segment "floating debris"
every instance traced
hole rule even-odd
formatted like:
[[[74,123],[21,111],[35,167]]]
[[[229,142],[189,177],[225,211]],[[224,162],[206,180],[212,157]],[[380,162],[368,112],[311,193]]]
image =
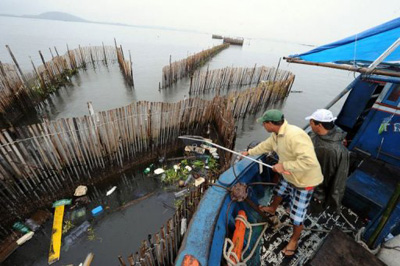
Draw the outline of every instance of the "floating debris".
[[[23,244],[28,241],[33,237],[34,233],[35,232],[28,232],[16,241],[17,245],[21,246]]]
[[[187,220],[186,218],[182,218],[181,221],[181,230],[180,232],[182,237],[184,235],[187,230]]]
[[[148,165],[150,166],[146,168],[145,169],[143,173],[145,174],[149,174],[154,167],[154,164],[150,164],[152,165]]]
[[[52,207],[54,208],[59,206],[70,205],[72,203],[72,199],[61,199],[63,200],[59,200],[53,203]]]
[[[87,187],[82,185],[81,185],[77,187],[75,191],[74,196],[78,197],[86,195],[87,191]]]
[[[82,208],[72,211],[71,216],[70,214],[71,221],[75,221],[74,222],[80,219],[81,218],[86,216],[86,209],[87,208],[83,207]]]
[[[195,152],[199,154],[204,154],[205,150],[205,149],[194,144],[195,145],[189,145],[185,147],[185,151],[188,152]]]
[[[193,175],[189,174],[187,178],[184,182],[184,186],[186,186],[191,182],[192,182],[194,178],[193,179]]]
[[[72,245],[78,238],[86,232],[87,232],[89,227],[90,227],[90,223],[87,221],[86,221],[82,223],[82,224],[75,228],[65,237],[64,242],[65,245],[68,246]]]
[[[61,243],[62,233],[62,228],[64,212],[64,205],[60,205],[55,207],[53,226],[49,254],[48,261],[49,265],[59,260],[60,256]]]
[[[180,168],[180,166],[178,165],[174,165],[173,167],[176,173]]]
[[[166,171],[164,169],[160,168],[154,170],[154,174],[158,175],[163,173]]]
[[[93,254],[92,252],[88,254],[82,266],[90,266],[92,262],[94,257],[94,252]]]
[[[25,220],[25,224],[28,228],[29,227],[30,230],[35,231],[40,228],[40,224],[39,226],[33,219],[29,218]]]
[[[183,196],[189,193],[189,190],[188,189],[184,189],[180,191],[174,193],[175,198],[178,198]]]
[[[110,195],[116,190],[117,186],[113,186],[110,190],[107,191],[106,196],[109,196]]]
[[[103,211],[103,207],[101,205],[99,206],[98,206],[95,208],[91,210],[93,216],[95,216],[99,214]]]
[[[63,232],[63,234],[67,233],[68,231],[74,227],[76,226],[72,223],[72,222],[68,220],[69,221],[65,221],[62,232]]]
[[[18,231],[24,234],[29,233],[30,231],[28,227],[27,226],[20,222],[15,222],[17,223],[14,223],[12,227],[13,229]]]
[[[205,178],[201,177],[200,177],[195,180],[195,184],[193,184],[197,187],[201,185],[201,184],[205,182]]]

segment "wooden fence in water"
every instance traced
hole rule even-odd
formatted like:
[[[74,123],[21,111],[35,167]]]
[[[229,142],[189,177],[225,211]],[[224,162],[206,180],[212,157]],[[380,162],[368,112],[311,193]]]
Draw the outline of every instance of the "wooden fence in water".
[[[22,127],[15,127],[0,132],[0,233],[8,233],[7,224],[41,206],[45,206],[60,197],[60,191],[68,197],[78,183],[95,183],[111,172],[117,172],[134,164],[163,155],[160,151],[180,145],[177,136],[187,134],[200,134],[208,124],[213,124],[218,132],[223,146],[233,149],[235,138],[235,118],[242,117],[260,107],[284,98],[290,89],[293,79],[284,82],[268,83],[257,88],[231,93],[226,96],[217,96],[210,100],[191,98],[175,103],[147,102],[137,102],[121,108],[95,113],[90,116],[60,119]],[[221,152],[222,170],[229,163],[231,154]]]
[[[231,111],[234,118],[242,118],[249,114],[253,114],[268,107],[271,103],[276,103],[285,99],[289,94],[295,78],[292,74],[288,79],[283,81],[269,82],[261,82],[256,88],[252,88],[241,91],[235,91],[228,93],[226,97],[227,101],[227,109]]]
[[[256,65],[252,68],[244,68],[240,67],[236,68],[228,67],[221,69],[210,70],[200,72],[200,71],[195,72],[193,76],[191,77],[189,93],[191,95],[198,95],[213,92],[217,94],[232,89],[237,89],[243,86],[258,86],[263,81],[278,82],[285,81],[292,78],[294,76],[291,72],[274,68],[264,67],[266,66],[258,67]]]
[[[185,134],[197,134],[211,122],[223,135],[223,145],[233,147],[235,127],[231,114],[213,101],[208,101],[196,98],[192,98],[175,103],[164,103],[142,102],[133,103],[125,107],[97,113],[91,116],[61,119],[49,122],[4,130],[0,134],[0,172],[2,177],[0,181],[0,225],[4,225],[18,217],[10,214],[18,210],[22,216],[39,207],[44,206],[58,198],[60,191],[73,191],[76,183],[93,183],[101,179],[104,173],[120,170],[132,163],[139,162],[145,158],[153,158],[164,154],[159,152],[164,148],[178,145],[178,136]]]
[[[196,69],[202,66],[206,62],[218,53],[224,49],[228,48],[230,44],[220,44],[222,45],[215,46],[209,49],[200,52],[179,61],[171,62],[171,56],[170,59],[169,65],[163,67],[162,72],[162,83],[160,88],[166,88],[177,82],[178,80],[193,74]]]
[[[2,122],[11,125],[25,113],[29,113],[34,108],[38,105],[50,94],[55,91],[61,86],[69,82],[71,76],[80,69],[98,63],[108,64],[117,61],[119,64],[127,83],[133,86],[133,76],[131,56],[128,62],[124,58],[122,47],[114,46],[81,47],[71,50],[67,47],[67,51],[64,55],[60,55],[54,46],[55,56],[50,48],[52,59],[46,62],[41,50],[39,54],[43,64],[37,67],[31,59],[33,71],[26,73],[22,71],[17,61],[10,48],[6,45],[14,64],[4,64],[0,62],[0,118]]]

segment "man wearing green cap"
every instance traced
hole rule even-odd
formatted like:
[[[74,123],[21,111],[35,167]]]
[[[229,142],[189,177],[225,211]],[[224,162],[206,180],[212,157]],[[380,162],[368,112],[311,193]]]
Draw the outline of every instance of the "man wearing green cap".
[[[260,206],[262,211],[274,214],[282,200],[287,195],[290,199],[290,217],[293,223],[293,233],[288,244],[282,251],[285,256],[293,256],[296,250],[303,226],[303,222],[315,187],[323,182],[323,178],[320,166],[316,156],[312,142],[309,136],[300,128],[290,124],[285,120],[282,112],[275,109],[265,111],[265,113],[256,120],[263,124],[264,128],[271,133],[270,137],[247,152],[242,152],[244,156],[253,155],[257,155],[274,151],[279,156],[279,160],[277,164],[273,165],[273,170],[283,176],[274,189],[274,195],[271,205],[266,207]]]

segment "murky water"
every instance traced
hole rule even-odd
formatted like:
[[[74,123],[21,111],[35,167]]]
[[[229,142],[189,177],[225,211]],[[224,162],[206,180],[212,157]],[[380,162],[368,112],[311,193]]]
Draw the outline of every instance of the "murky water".
[[[0,31],[2,36],[0,43],[0,61],[5,62],[12,62],[4,45],[9,44],[23,69],[30,70],[29,55],[37,65],[41,64],[37,51],[41,50],[47,59],[51,58],[48,48],[56,46],[60,54],[66,53],[66,43],[72,49],[78,46],[99,45],[113,45],[114,36],[126,52],[131,50],[135,83],[135,89],[126,86],[117,64],[107,67],[100,66],[80,72],[73,79],[71,85],[61,89],[52,96],[43,114],[50,119],[87,115],[87,102],[91,101],[96,111],[111,109],[141,100],[176,102],[188,94],[188,80],[183,80],[172,88],[159,91],[157,86],[161,80],[161,68],[168,64],[170,54],[174,62],[221,42],[211,39],[211,34],[204,34],[90,24],[0,17]],[[94,252],[95,258],[93,265],[118,265],[117,256],[121,254],[125,257],[139,247],[140,241],[146,238],[147,234],[158,231],[162,223],[172,215],[172,211],[162,203],[173,204],[172,195],[161,190],[159,181],[144,177],[138,172],[128,172],[103,185],[99,185],[89,190],[94,200],[87,208],[87,212],[96,205],[110,206],[102,215],[91,220],[96,237],[94,241],[88,241],[86,236],[79,239],[69,249],[61,251],[61,260],[53,265],[79,264],[89,252]],[[318,108],[322,108],[353,79],[353,75],[343,71],[291,64],[282,61],[279,68],[291,71],[297,76],[292,89],[302,93],[292,93],[282,107],[286,117],[291,123],[302,126],[307,122],[303,118]],[[311,48],[297,44],[257,39],[246,40],[243,47],[232,46],[219,54],[208,63],[210,70],[230,66],[240,67],[267,66],[277,66],[280,57],[309,50]],[[4,265],[46,265],[49,245],[52,220],[49,221],[41,232],[14,253]],[[243,149],[253,140],[264,140],[268,135],[261,126],[255,123],[256,114],[239,122],[236,149]],[[122,210],[115,211],[120,206],[149,192],[156,193],[147,199]],[[105,196],[106,190],[115,185],[118,189],[109,197]],[[337,114],[342,101],[331,109]]]

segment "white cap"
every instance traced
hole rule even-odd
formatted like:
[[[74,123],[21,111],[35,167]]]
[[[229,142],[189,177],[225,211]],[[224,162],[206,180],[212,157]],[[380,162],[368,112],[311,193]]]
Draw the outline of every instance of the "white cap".
[[[331,122],[337,119],[337,117],[333,117],[333,115],[331,111],[326,109],[317,109],[312,115],[305,118],[305,120],[309,120],[312,119],[321,122]]]

